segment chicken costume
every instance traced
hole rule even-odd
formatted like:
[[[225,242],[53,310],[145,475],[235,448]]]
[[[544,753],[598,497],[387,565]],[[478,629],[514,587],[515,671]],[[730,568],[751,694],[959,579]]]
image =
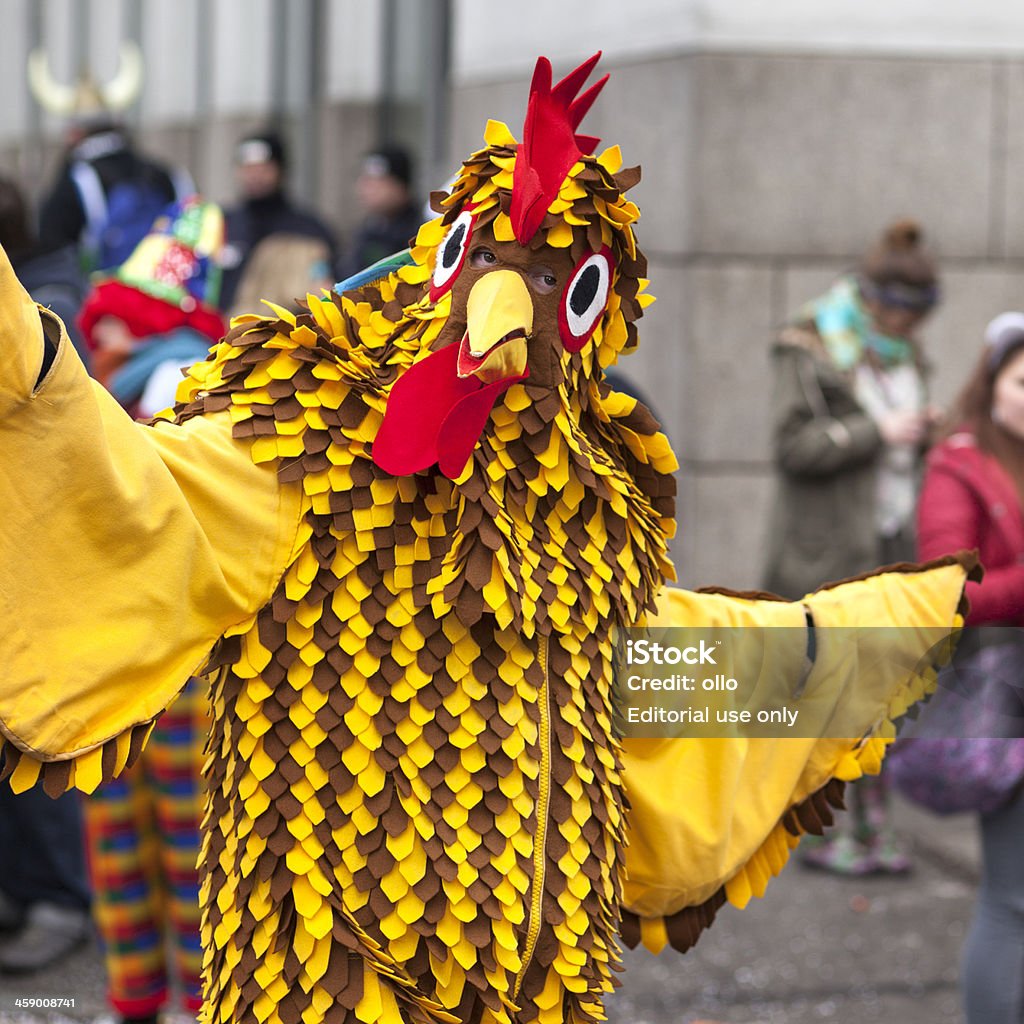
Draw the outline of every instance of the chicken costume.
[[[632,227],[639,213],[623,194],[639,177],[575,130],[604,81],[579,95],[597,56],[552,87],[548,61],[537,62],[522,144],[496,121],[416,239],[408,263],[355,290],[308,299],[308,312],[243,317],[181,386],[177,408],[150,426],[132,425],[86,377],[55,319],[29,302],[5,264],[0,292],[0,466],[16,498],[4,523],[0,600],[6,631],[0,722],[11,785],[91,788],[130,761],[181,681],[205,659],[213,706],[202,861],[207,1022],[474,1022],[514,1024],[600,1021],[618,955],[617,936],[686,949],[726,897],[741,904],[779,870],[800,832],[821,826],[845,779],[876,768],[891,719],[926,690],[930,672],[892,672],[856,682],[862,725],[851,740],[638,741],[625,755],[613,729],[612,653],[619,631],[643,623],[672,569],[665,548],[673,529],[675,456],[646,409],[603,384],[601,370],[635,347],[647,281]],[[660,607],[669,622],[806,626],[866,620],[881,606],[891,621],[948,629],[957,620],[967,565],[951,560],[823,590],[801,603],[673,590]],[[824,660],[807,676],[802,638],[792,664],[810,692],[850,699],[856,670]],[[629,854],[623,774],[637,778]],[[57,353],[41,375],[44,331]]]

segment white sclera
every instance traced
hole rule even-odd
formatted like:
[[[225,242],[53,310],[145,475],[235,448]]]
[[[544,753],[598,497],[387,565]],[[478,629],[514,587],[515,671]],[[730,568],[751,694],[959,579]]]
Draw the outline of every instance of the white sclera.
[[[563,301],[566,325],[573,338],[578,339],[589,333],[604,310],[607,303],[610,281],[610,265],[607,257],[602,253],[595,253],[582,262],[574,273],[566,288]],[[596,268],[597,282],[592,294],[590,294],[590,281],[594,272],[591,268]],[[579,294],[584,288],[588,294],[582,296]],[[581,306],[580,302],[585,302],[586,306]],[[574,305],[574,296],[578,301]]]
[[[461,267],[472,232],[473,216],[470,211],[463,211],[451,225],[437,252],[437,259],[432,279],[435,292],[443,290],[451,283]]]

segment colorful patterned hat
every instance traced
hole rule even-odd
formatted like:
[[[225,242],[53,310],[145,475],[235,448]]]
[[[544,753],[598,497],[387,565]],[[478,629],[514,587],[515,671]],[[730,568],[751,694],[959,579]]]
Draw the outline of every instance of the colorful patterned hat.
[[[221,274],[219,256],[224,240],[223,214],[218,206],[194,195],[169,205],[154,222],[151,229],[113,276],[94,287],[83,306],[79,320],[84,335],[89,342],[96,321],[106,315],[121,318],[137,338],[166,332],[180,326],[189,326],[216,341],[225,331],[224,319],[216,308],[219,297]]]
[[[216,308],[220,290],[220,270],[217,258],[224,241],[223,216],[218,206],[195,195],[169,205],[154,222],[149,232],[115,274],[116,279],[190,312],[199,303]]]

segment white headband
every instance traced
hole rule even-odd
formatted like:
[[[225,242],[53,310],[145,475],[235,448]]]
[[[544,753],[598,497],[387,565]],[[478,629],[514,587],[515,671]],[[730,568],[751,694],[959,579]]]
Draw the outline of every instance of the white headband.
[[[1024,313],[1012,311],[1000,314],[990,321],[985,330],[984,338],[988,348],[988,366],[991,371],[995,371],[1001,365],[1010,349],[1024,343]]]

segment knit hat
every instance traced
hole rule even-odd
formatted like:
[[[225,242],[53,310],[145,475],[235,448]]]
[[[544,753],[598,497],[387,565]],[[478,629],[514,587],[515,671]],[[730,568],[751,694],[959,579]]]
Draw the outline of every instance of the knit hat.
[[[283,140],[275,131],[265,131],[251,134],[244,137],[238,142],[235,152],[236,163],[242,165],[268,163],[272,162],[284,169],[287,162],[287,155]]]
[[[412,160],[408,152],[400,147],[386,144],[370,152],[363,158],[362,173],[371,177],[381,177],[390,176],[408,186],[412,179]]]
[[[934,260],[923,244],[924,231],[916,221],[905,217],[889,225],[876,243],[862,258],[858,276],[858,282],[862,296],[886,306],[924,313],[932,309],[940,299],[939,282]]]
[[[137,339],[166,332],[187,325],[215,342],[225,331],[224,319],[216,309],[220,288],[219,254],[224,242],[224,225],[220,208],[195,196],[168,205],[154,222],[149,232],[112,277],[96,285],[84,301],[78,322],[88,344],[94,348],[92,332],[96,322],[103,316],[114,316],[122,320]]]

